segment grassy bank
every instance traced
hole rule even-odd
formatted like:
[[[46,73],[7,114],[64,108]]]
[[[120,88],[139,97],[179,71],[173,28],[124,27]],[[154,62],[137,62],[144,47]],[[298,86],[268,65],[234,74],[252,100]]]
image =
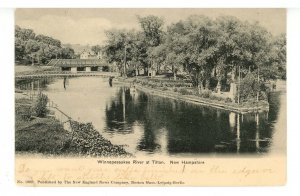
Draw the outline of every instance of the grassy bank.
[[[91,123],[80,123],[75,121],[71,121],[72,131],[71,132],[64,130],[64,129],[60,122],[52,117],[39,118],[31,115],[32,107],[33,103],[27,99],[16,99],[15,144],[15,149],[17,153],[40,153],[46,155],[57,155],[80,156],[91,156],[95,157],[99,156],[104,157],[127,157],[132,155],[128,153],[120,146],[111,144],[111,142],[103,137],[97,130],[95,130]]]

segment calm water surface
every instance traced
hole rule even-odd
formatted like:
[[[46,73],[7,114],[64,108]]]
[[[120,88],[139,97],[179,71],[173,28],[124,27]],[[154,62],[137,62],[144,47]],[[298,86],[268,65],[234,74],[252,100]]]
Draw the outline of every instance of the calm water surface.
[[[38,87],[35,81],[34,89],[39,88],[63,111],[74,119],[83,122],[92,122],[95,127],[104,137],[108,139],[114,144],[123,145],[126,150],[136,155],[184,155],[201,155],[209,153],[211,155],[236,154],[264,154],[285,153],[286,145],[286,97],[285,84],[279,87],[280,91],[271,93],[269,97],[270,107],[270,111],[258,114],[247,114],[242,115],[236,113],[169,99],[152,95],[139,91],[133,92],[130,88],[119,85],[110,86],[107,78],[91,77],[80,77],[82,78],[58,79],[47,81],[40,81]],[[22,88],[31,89],[30,85],[23,84]]]

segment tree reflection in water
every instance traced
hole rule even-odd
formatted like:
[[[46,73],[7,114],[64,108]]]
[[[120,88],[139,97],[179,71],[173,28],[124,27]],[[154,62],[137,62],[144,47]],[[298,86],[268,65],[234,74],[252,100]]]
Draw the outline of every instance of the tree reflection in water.
[[[133,93],[128,87],[121,87],[117,93],[117,98],[112,101],[106,109],[106,115],[107,131],[116,134],[128,134],[132,133],[132,127],[134,124],[143,125],[143,133],[135,148],[139,151],[145,151],[149,153],[158,153],[164,151],[170,154],[187,153],[264,153],[268,151],[268,148],[271,143],[272,131],[272,126],[267,119],[273,117],[266,113],[254,114],[239,114],[215,109],[207,107],[150,95],[139,91]],[[165,144],[163,143],[161,138],[165,138]],[[123,113],[125,113],[126,120],[124,121]]]

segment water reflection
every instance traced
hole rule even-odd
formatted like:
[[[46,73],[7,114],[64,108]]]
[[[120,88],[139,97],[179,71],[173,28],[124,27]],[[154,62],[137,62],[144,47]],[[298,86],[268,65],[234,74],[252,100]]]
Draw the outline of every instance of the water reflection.
[[[255,114],[237,114],[232,112],[228,112],[176,101],[150,95],[141,92],[132,95],[129,88],[122,87],[117,94],[119,99],[112,101],[111,106],[106,108],[106,113],[107,131],[114,132],[117,134],[126,130],[130,132],[130,127],[136,122],[143,125],[143,136],[135,147],[140,151],[146,151],[151,153],[164,151],[171,154],[182,153],[204,153],[219,152],[256,153],[267,152],[272,130],[270,125],[266,122],[265,113]],[[126,118],[126,123],[121,123],[123,118],[121,117],[122,111]],[[161,144],[163,140],[165,143]],[[125,130],[123,126],[126,126]]]
[[[277,138],[285,134],[285,129],[278,128],[278,114],[281,106],[282,97],[286,96],[280,92],[272,93],[269,100],[270,104],[270,113],[242,114],[215,109],[208,107],[188,103],[155,96],[139,91],[134,88],[112,85],[106,79],[98,78],[64,78],[51,81],[44,85],[40,81],[39,86],[48,94],[49,98],[60,105],[62,110],[71,115],[75,120],[79,119],[84,122],[92,122],[101,133],[115,144],[124,145],[125,149],[137,155],[145,154],[175,155],[213,153],[221,154],[228,153],[243,154],[247,153],[254,154],[265,154],[271,151],[284,149],[284,145],[278,143]],[[60,87],[63,82],[63,88]]]
[[[63,80],[63,86],[66,91],[68,84],[69,86],[69,81],[68,77],[64,77]]]

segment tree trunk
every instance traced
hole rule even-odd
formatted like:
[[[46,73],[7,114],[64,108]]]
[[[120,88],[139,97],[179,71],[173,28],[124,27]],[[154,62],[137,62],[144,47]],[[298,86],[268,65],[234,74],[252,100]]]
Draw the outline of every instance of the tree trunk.
[[[198,81],[198,91],[200,95],[203,89],[203,81],[199,80],[201,81]]]
[[[210,85],[210,80],[208,79],[206,79],[205,84],[205,89],[209,89]]]
[[[257,97],[257,103],[259,100],[259,92],[260,88],[259,81],[259,68],[258,66],[257,73],[257,80],[258,84]]]
[[[230,98],[231,96],[232,100],[235,100],[236,90],[235,77],[235,73],[236,69],[235,71],[236,68],[234,68],[231,73],[231,77],[230,92]]]
[[[177,79],[175,71],[173,74],[174,78],[175,81]]]
[[[219,79],[216,87],[218,95],[219,94],[221,94],[221,83]]]

